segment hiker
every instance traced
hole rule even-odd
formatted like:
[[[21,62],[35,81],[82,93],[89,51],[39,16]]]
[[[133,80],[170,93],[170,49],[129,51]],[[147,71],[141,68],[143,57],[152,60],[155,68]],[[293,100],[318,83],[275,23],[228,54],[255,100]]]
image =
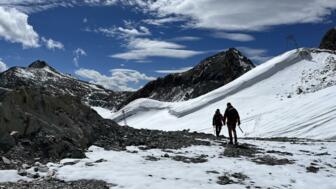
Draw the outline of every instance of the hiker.
[[[217,109],[214,116],[213,117],[213,126],[215,129],[215,133],[217,138],[218,138],[222,128],[223,124],[223,118],[222,114],[221,114],[219,109]]]
[[[223,120],[224,126],[227,122],[227,124],[229,135],[230,140],[229,144],[233,144],[233,142],[232,133],[234,136],[235,143],[236,145],[238,144],[236,130],[236,128],[237,122],[239,126],[240,124],[240,119],[238,111],[230,104],[232,103],[227,103],[227,107],[225,112],[224,115]]]

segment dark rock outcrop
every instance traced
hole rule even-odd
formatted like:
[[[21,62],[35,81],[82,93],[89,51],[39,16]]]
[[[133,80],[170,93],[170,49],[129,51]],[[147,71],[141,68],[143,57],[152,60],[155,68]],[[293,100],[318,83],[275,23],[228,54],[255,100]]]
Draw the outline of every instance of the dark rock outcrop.
[[[333,28],[331,29],[326,33],[322,39],[322,40],[319,47],[321,49],[336,50],[336,28]]]
[[[104,120],[93,110],[89,107],[81,103],[80,99],[69,95],[61,96],[53,96],[38,89],[34,88],[23,88],[18,90],[8,91],[4,93],[0,96],[0,150],[5,151],[12,150],[12,154],[16,154],[17,147],[22,147],[36,153],[26,155],[33,155],[32,159],[40,157],[47,158],[54,158],[56,159],[68,157],[78,158],[84,156],[83,151],[87,146],[93,144],[100,134],[99,127],[104,127]],[[113,121],[108,124],[118,126]],[[18,146],[15,145],[18,141]],[[16,133],[13,137],[13,133]]]
[[[249,59],[245,57],[236,49],[231,48],[225,52],[221,52],[202,61],[196,66],[190,70],[182,73],[170,74],[165,77],[152,81],[130,96],[122,105],[123,106],[136,99],[141,98],[149,98],[162,101],[176,101],[185,100],[203,95],[232,81],[255,67]]]
[[[93,189],[91,188],[100,189],[108,189],[117,185],[111,184],[109,184],[103,181],[95,180],[83,180],[71,181],[67,182],[62,180],[52,179],[54,180],[34,180],[29,182],[27,181],[22,181],[15,183],[0,183],[0,188],[13,189]]]
[[[92,109],[88,106],[82,103],[80,98],[68,95],[51,95],[47,92],[38,88],[21,88],[16,90],[0,89],[0,157],[5,157],[10,160],[10,163],[0,161],[0,169],[14,168],[23,163],[31,164],[35,161],[39,161],[43,163],[50,161],[54,162],[64,158],[79,158],[84,157],[85,150],[91,145],[97,145],[106,149],[121,150],[126,150],[126,146],[136,145],[137,146],[141,145],[143,149],[161,148],[162,149],[175,149],[192,145],[210,145],[209,141],[196,140],[208,136],[204,134],[193,134],[186,131],[171,132],[157,131],[159,130],[136,129],[125,126],[121,127],[111,120],[106,120],[102,118]]]
[[[110,90],[106,89],[101,86],[93,84],[83,81],[77,79],[69,75],[63,74],[59,72],[44,61],[37,60],[27,67],[13,67],[2,73],[0,73],[0,87],[12,89],[16,89],[20,87],[29,87],[38,88],[47,92],[53,95],[68,95],[80,97],[82,101],[87,103],[93,106],[99,106],[108,108],[113,109],[120,105],[119,104],[131,94],[131,92],[117,92]]]

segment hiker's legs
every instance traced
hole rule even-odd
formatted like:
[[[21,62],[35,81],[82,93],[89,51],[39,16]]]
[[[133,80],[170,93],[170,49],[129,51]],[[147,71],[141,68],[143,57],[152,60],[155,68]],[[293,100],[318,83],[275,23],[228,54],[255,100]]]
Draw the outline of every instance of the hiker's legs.
[[[219,136],[222,128],[222,127],[221,125],[219,128],[218,134],[219,132]]]
[[[216,137],[220,136],[219,135],[219,126],[216,125],[215,128],[216,133]]]
[[[221,126],[216,126],[216,136],[219,137],[221,130]]]
[[[228,129],[229,138],[230,142],[228,143],[233,144],[232,134],[232,130],[230,125],[227,125]]]
[[[234,136],[235,144],[238,144],[236,130],[236,126],[233,126],[232,129]]]

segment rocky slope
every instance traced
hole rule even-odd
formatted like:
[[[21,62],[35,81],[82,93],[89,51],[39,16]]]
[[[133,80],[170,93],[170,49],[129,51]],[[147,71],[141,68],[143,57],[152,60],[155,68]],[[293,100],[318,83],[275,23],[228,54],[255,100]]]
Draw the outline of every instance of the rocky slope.
[[[331,29],[326,33],[322,39],[321,43],[320,44],[319,48],[324,49],[332,50],[336,50],[336,28],[333,28]]]
[[[125,105],[134,100],[140,98],[149,98],[162,101],[179,101],[197,97],[224,85],[232,81],[248,71],[255,67],[252,62],[236,49],[232,48],[224,52],[221,52],[205,59],[193,68],[191,70],[181,73],[167,75],[167,76],[150,82],[141,89],[130,96],[122,105]]]
[[[0,73],[0,87],[6,88],[13,89],[21,87],[31,87],[38,88],[47,92],[54,95],[65,95],[65,94],[74,96],[81,97],[82,101],[87,103],[93,106],[99,106],[108,108],[113,109],[120,104],[122,100],[126,98],[131,92],[115,92],[104,88],[98,85],[91,84],[87,82],[79,80],[68,75],[63,74],[59,72],[47,64],[46,62],[37,60],[27,67],[13,67],[2,73]]]
[[[94,144],[109,149],[125,150],[125,146],[132,145],[145,145],[149,148],[174,148],[186,146],[193,144],[201,144],[207,142],[196,141],[192,135],[186,132],[167,132],[144,129],[140,130],[129,127],[120,127],[114,121],[101,118],[95,111],[88,106],[82,103],[80,99],[70,95],[59,96],[50,94],[38,88],[23,88],[15,90],[5,89],[0,89],[0,157],[2,157],[2,162],[0,159],[0,169],[15,168],[20,167],[23,163],[30,164],[36,161],[44,162],[55,161],[65,158],[76,158],[85,157],[84,152],[87,147]]]
[[[67,157],[83,157],[83,149],[90,145],[97,139],[100,134],[98,131],[106,125],[103,120],[96,112],[80,102],[80,99],[69,95],[59,96],[53,96],[37,88],[24,88],[17,90],[2,90],[0,97],[0,151],[5,152],[10,151],[10,156],[14,156],[20,154],[20,157],[33,160],[34,158],[49,159],[57,159]],[[109,126],[118,126],[113,122],[109,122]]]

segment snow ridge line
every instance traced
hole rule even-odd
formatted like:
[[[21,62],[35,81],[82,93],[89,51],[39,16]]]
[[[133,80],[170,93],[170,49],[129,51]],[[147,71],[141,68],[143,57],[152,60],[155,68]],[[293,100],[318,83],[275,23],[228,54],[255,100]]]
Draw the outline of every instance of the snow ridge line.
[[[256,70],[260,67],[257,67],[243,75],[242,77],[246,76],[244,80],[239,78],[233,81],[225,86],[223,86],[227,88],[226,93],[220,94],[222,92],[221,88],[214,90],[214,96],[218,96],[208,100],[204,98],[206,95],[197,98],[192,102],[196,102],[197,105],[191,108],[179,110],[179,107],[176,108],[168,107],[170,114],[175,116],[179,118],[194,112],[216,102],[234,94],[251,86],[261,81],[266,79],[303,59],[300,55],[300,51],[306,50],[302,49],[296,52],[290,51],[294,54],[288,58],[281,61],[273,65],[272,68],[268,69],[262,73],[251,77],[249,74],[255,70]],[[240,83],[238,85],[235,83]],[[185,104],[182,105],[185,107]],[[198,102],[201,101],[201,103]]]

